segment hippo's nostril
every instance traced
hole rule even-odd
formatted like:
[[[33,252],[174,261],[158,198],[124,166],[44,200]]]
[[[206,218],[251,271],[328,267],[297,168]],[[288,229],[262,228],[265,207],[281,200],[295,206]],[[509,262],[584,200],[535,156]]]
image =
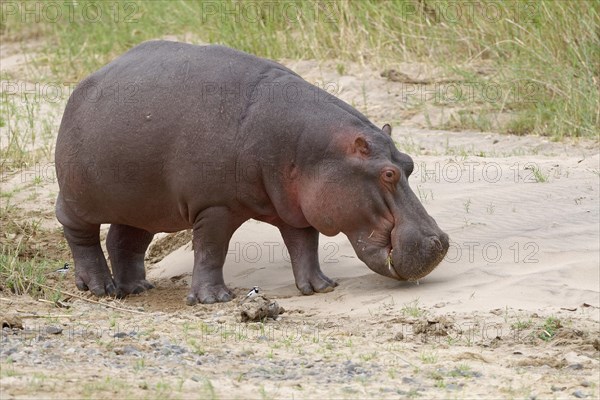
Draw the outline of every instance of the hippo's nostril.
[[[429,238],[431,249],[435,249],[434,250],[439,252],[442,251],[443,247],[441,242],[439,238],[436,236],[431,236]]]
[[[443,231],[440,237],[442,245],[443,251],[447,251],[449,247],[449,236],[445,233]]]

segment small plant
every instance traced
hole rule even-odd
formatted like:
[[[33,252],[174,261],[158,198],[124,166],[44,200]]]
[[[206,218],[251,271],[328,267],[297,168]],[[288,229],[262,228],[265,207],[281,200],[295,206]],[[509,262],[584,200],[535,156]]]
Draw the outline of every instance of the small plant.
[[[134,370],[136,372],[138,372],[144,369],[145,367],[145,360],[146,359],[142,358],[135,361]]]
[[[371,352],[373,353],[362,354],[359,356],[362,360],[366,362],[371,360],[375,358],[377,354],[377,352]]]
[[[463,205],[466,213],[469,213],[470,211],[471,199],[469,198]]]
[[[395,380],[396,378],[396,370],[392,368],[391,368],[387,370],[388,374],[388,377],[389,375],[390,379]]]
[[[208,391],[210,400],[211,399],[215,399],[217,398],[216,394],[215,389],[212,383],[209,379],[206,379],[204,383],[204,388]]]
[[[534,166],[531,169],[534,178],[537,183],[543,183],[548,182],[548,175],[543,173],[543,172],[540,167]]]
[[[437,363],[438,359],[438,354],[434,352],[430,352],[424,351],[420,354],[420,357],[421,361],[425,364],[433,364]]]
[[[494,214],[495,206],[491,201],[490,203],[487,207],[486,209],[487,213],[491,215]]]
[[[519,331],[527,329],[531,327],[532,325],[532,323],[531,319],[529,319],[525,321],[518,320],[515,323],[511,324],[511,328],[514,330]]]
[[[562,327],[561,322],[558,318],[554,317],[548,317],[544,322],[541,328],[541,331],[538,336],[541,339],[545,341],[549,341],[555,336],[558,329]]]
[[[429,193],[424,189],[422,189],[420,185],[417,186],[418,194],[420,199],[423,204],[427,204],[428,203]]]
[[[411,316],[416,318],[421,316],[424,315],[424,311],[419,307],[419,299],[417,298],[411,302],[407,303],[404,304],[401,310],[401,312],[405,315]]]
[[[194,353],[200,356],[204,355],[206,353],[204,349],[197,343],[195,339],[189,339],[188,343],[192,348]]]

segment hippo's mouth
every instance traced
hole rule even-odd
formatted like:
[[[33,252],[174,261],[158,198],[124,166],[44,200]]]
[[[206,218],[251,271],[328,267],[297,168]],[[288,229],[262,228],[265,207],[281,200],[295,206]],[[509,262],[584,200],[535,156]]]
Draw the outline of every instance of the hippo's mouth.
[[[393,256],[393,247],[390,247],[386,261],[386,265],[391,277],[398,280],[403,280],[394,269]]]

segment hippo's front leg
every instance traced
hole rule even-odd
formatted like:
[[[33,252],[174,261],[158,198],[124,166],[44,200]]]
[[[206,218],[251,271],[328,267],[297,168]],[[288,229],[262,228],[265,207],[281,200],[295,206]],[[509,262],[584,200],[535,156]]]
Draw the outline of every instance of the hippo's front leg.
[[[292,267],[297,287],[304,295],[308,295],[318,292],[322,293],[332,291],[337,284],[322,272],[319,264],[318,255],[318,248],[319,232],[315,229],[311,227],[305,228],[295,228],[288,225],[278,225],[281,233],[290,255]]]
[[[194,266],[193,270],[191,290],[186,300],[187,305],[194,305],[199,302],[206,304],[218,302],[228,302],[236,296],[225,286],[223,275],[223,267],[232,233],[244,222],[237,220],[226,207],[212,207],[201,212],[196,219],[193,228]]]

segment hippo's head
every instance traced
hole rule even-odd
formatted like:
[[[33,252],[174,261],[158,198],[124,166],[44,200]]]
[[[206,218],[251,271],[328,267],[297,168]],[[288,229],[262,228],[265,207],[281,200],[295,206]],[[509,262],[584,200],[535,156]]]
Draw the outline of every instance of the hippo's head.
[[[303,182],[303,190],[299,195],[302,212],[309,223],[325,235],[334,235],[340,232],[346,234],[360,259],[372,270],[382,275],[400,280],[416,280],[428,274],[439,264],[446,254],[449,246],[449,238],[426,211],[409,186],[408,179],[414,167],[411,157],[397,150],[391,138],[391,126],[385,125],[382,130],[368,135],[360,132],[335,135],[328,148],[327,160],[320,164],[318,178]]]

